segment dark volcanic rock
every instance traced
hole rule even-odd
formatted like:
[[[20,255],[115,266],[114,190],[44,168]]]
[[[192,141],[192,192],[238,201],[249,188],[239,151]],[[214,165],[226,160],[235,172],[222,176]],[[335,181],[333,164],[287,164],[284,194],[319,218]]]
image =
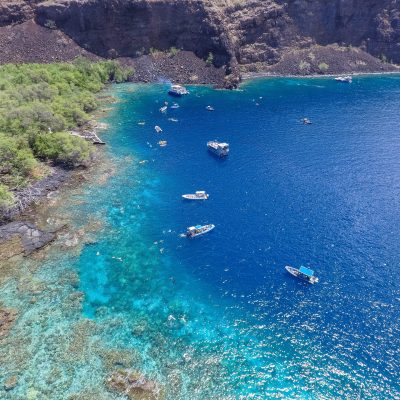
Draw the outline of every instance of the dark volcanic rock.
[[[315,0],[250,0],[238,1],[204,0],[6,0],[0,3],[0,26],[8,25],[0,29],[0,63],[13,62],[70,60],[81,54],[106,58],[134,58],[140,81],[153,81],[167,76],[176,76],[175,64],[148,56],[154,53],[154,49],[167,52],[172,48],[182,49],[185,56],[191,52],[204,61],[211,52],[213,64],[229,75],[231,68],[238,72],[237,65],[246,70],[269,67],[280,64],[279,69],[288,70],[281,64],[293,60],[293,53],[317,46],[338,45],[343,48],[355,47],[385,61],[400,63],[400,2],[396,0],[343,0],[337,1]],[[332,50],[330,59],[332,66],[344,62],[346,68],[331,68],[344,73],[357,57],[350,53],[339,53]],[[361,72],[382,71],[378,62],[363,56],[354,71]],[[192,74],[184,68],[181,81],[192,82],[190,78],[204,74],[206,70],[197,68]],[[385,65],[384,70],[396,70],[395,66]],[[299,74],[297,67],[289,70],[291,74]],[[35,21],[23,22],[33,17]],[[199,84],[204,79],[199,77]]]
[[[203,0],[178,1],[154,0],[117,0],[113,1],[101,0],[97,1],[87,0],[80,1],[72,0],[62,0],[56,2],[48,1],[38,5],[36,12],[36,19],[40,24],[44,24],[48,21],[54,21],[56,26],[67,34],[81,46],[103,57],[111,58],[124,57],[135,57],[149,51],[150,47],[160,50],[167,50],[172,47],[191,51],[200,57],[206,57],[210,51],[214,54],[216,63],[221,65],[229,61],[228,49],[221,42],[221,33],[218,26],[209,19],[209,14]]]
[[[34,21],[30,20],[20,24],[0,27],[0,63],[17,63],[28,62],[45,63],[67,61],[72,60],[80,56],[84,56],[91,59],[98,59],[98,57],[85,50],[79,46],[70,38],[61,31],[50,29],[37,25]]]
[[[46,232],[39,229],[32,223],[20,221],[15,221],[0,227],[0,260],[3,260],[19,254],[29,254],[35,250],[43,247],[55,239],[55,234],[50,232]]]
[[[71,171],[58,167],[52,167],[52,173],[42,179],[23,189],[13,192],[16,199],[15,205],[0,214],[0,225],[6,221],[10,221],[11,219],[25,210],[28,206],[41,200],[50,192],[55,190],[71,176]]]
[[[0,2],[0,26],[9,25],[22,22],[34,17],[34,13],[33,9],[24,1],[22,0],[4,0]]]

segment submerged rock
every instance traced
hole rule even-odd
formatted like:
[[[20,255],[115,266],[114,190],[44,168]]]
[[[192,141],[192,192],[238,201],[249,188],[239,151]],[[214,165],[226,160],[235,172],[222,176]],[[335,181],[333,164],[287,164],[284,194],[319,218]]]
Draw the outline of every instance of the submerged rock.
[[[106,382],[108,389],[112,390],[125,395],[132,400],[160,400],[164,398],[164,396],[157,383],[151,380],[149,380],[139,372],[126,369],[121,369],[113,372]]]
[[[0,308],[0,340],[3,338],[7,337],[13,325],[18,317],[18,312],[16,309],[12,309]]]
[[[18,382],[18,378],[16,375],[12,375],[14,376],[11,376],[4,381],[4,389],[7,391],[9,391],[13,389],[17,386]]]
[[[0,226],[0,260],[5,260],[17,255],[23,254],[26,255],[31,253],[34,251],[43,247],[55,239],[55,234],[51,232],[42,231],[33,224],[29,222],[17,221]]]

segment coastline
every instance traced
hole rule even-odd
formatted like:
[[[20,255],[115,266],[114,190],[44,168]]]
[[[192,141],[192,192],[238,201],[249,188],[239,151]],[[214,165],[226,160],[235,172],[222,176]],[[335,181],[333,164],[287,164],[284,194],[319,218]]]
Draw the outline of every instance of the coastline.
[[[79,174],[79,170],[69,169],[57,166],[49,166],[52,172],[51,174],[40,180],[21,190],[16,194],[17,204],[4,212],[0,216],[0,227],[17,219],[26,211],[38,202],[45,201],[47,196],[57,190],[75,175]],[[111,84],[110,82],[96,96],[100,104],[98,108],[93,111],[91,120],[85,126],[71,130],[71,134],[79,136],[93,143],[93,137],[98,137],[99,133],[105,128],[100,120],[109,110],[109,106],[115,102],[114,98],[106,94]],[[252,80],[273,78],[292,79],[330,79],[336,77],[338,74],[310,74],[306,75],[286,74],[281,74],[264,71],[262,72],[255,72],[243,73],[238,88]],[[394,76],[400,75],[400,68],[399,71],[365,72],[354,72],[348,74],[355,77]],[[98,146],[94,146],[93,151],[93,160],[86,169],[90,171],[98,162],[98,155],[99,151]],[[214,84],[206,83],[194,83],[186,82],[185,85],[202,86],[211,86]],[[133,81],[127,82],[134,84],[140,83],[148,85],[156,83],[146,80],[144,81]],[[215,90],[232,90],[222,88],[217,85],[213,85]]]
[[[255,72],[243,73],[241,76],[243,82],[254,79],[265,78],[280,78],[287,79],[291,78],[296,79],[296,78],[303,79],[314,79],[333,78],[339,75],[349,75],[353,77],[362,77],[375,76],[400,75],[400,67],[398,71],[392,71],[370,72],[345,72],[341,74],[315,74],[301,75],[281,74],[269,72]]]
[[[224,379],[224,367],[229,354],[217,351],[225,346],[243,351],[255,348],[254,341],[249,345],[242,336],[217,336],[217,345],[199,352],[195,338],[196,332],[227,332],[226,322],[235,321],[233,333],[244,326],[243,313],[239,329],[234,318],[219,321],[210,311],[210,298],[196,307],[196,303],[187,300],[193,290],[176,295],[188,282],[185,274],[175,279],[179,265],[168,271],[167,265],[158,261],[170,257],[172,235],[145,237],[145,227],[137,214],[155,210],[154,214],[161,214],[156,202],[145,203],[151,196],[136,198],[133,190],[113,191],[128,186],[135,189],[137,171],[132,171],[114,187],[112,183],[125,173],[117,167],[117,175],[109,181],[110,187],[96,187],[109,168],[118,165],[125,166],[128,152],[138,164],[133,147],[119,154],[120,164],[111,155],[109,164],[81,173],[73,173],[56,195],[44,200],[37,213],[33,209],[31,215],[38,220],[38,226],[47,225],[59,226],[64,222],[71,223],[50,246],[34,255],[17,262],[17,266],[3,273],[10,277],[4,291],[4,304],[10,314],[9,325],[13,329],[4,343],[5,377],[10,380],[15,377],[16,386],[10,389],[11,396],[22,393],[37,393],[37,399],[48,393],[57,393],[69,398],[105,396],[106,388],[114,393],[118,392],[118,384],[128,376],[133,383],[142,382],[154,392],[174,393],[176,399],[191,398],[178,396],[183,387],[192,393],[210,394],[214,380],[223,388],[231,389]],[[261,333],[264,337],[270,334],[272,343],[278,343],[276,349],[271,345],[268,349],[274,356],[264,377],[272,383],[260,390],[272,396],[282,382],[288,382],[287,393],[304,393],[302,382],[287,380],[294,375],[292,368],[279,359],[281,336],[275,335],[276,329],[287,326],[287,337],[307,344],[303,349],[319,349],[319,332],[310,332],[316,340],[303,341],[304,326],[321,296],[311,304],[310,296],[316,296],[315,291],[302,295],[303,304],[299,317],[300,324],[282,322],[279,316],[286,304],[292,304],[289,294],[302,294],[297,285],[289,280],[277,301],[269,300],[261,311],[278,314],[278,323],[271,321],[273,334],[266,330]],[[114,144],[113,126],[126,135],[135,125],[136,116],[128,106],[122,115],[116,112],[110,122],[112,140]],[[336,359],[321,365],[306,351],[298,354],[300,359],[290,357],[310,375],[319,376],[315,367],[325,368],[340,366]],[[340,381],[349,396],[356,392],[363,375],[356,382],[342,375]],[[230,364],[234,372],[256,376],[244,363]],[[144,184],[152,185],[147,178],[155,173],[139,163],[138,169],[150,173],[139,178]],[[143,112],[149,112],[153,104],[156,118],[160,116],[154,103],[158,95],[143,105]],[[18,349],[21,368],[14,367],[10,349]],[[279,280],[261,296],[265,299],[267,294],[286,281],[284,276],[278,273]],[[86,313],[85,307],[92,302],[98,311],[93,318]],[[109,300],[107,290],[112,284],[121,295]],[[317,382],[312,389],[328,396]],[[127,143],[123,140],[111,150],[123,149]],[[316,289],[325,290],[324,294],[329,296],[331,292],[325,284]],[[118,126],[124,115],[135,116]],[[161,224],[156,229],[170,228],[175,229],[173,225]],[[254,360],[254,353],[238,353]],[[44,340],[28,342],[33,335]],[[316,355],[319,361],[325,355],[317,350]],[[183,338],[176,342],[176,333],[182,333]],[[184,259],[184,249],[179,249],[179,257]],[[307,367],[302,363],[303,359],[311,360]],[[155,260],[154,265],[146,258],[146,254]],[[72,182],[79,175],[83,175],[81,181]],[[47,202],[51,203],[50,212],[46,212]],[[218,310],[223,301],[221,296],[218,300]],[[224,280],[232,272],[223,272]],[[367,381],[366,396],[371,393]],[[102,211],[98,206],[109,202]],[[22,335],[28,341],[26,346],[21,339]],[[156,148],[153,154],[164,151]],[[210,275],[218,274],[210,268]],[[206,379],[199,380],[200,372]],[[191,385],[182,385],[190,379]],[[154,361],[150,369],[148,360]],[[37,367],[45,364],[49,369]],[[259,257],[269,257],[267,252]],[[140,211],[133,212],[140,204]],[[196,321],[202,315],[201,324]],[[208,344],[210,339],[199,343]]]

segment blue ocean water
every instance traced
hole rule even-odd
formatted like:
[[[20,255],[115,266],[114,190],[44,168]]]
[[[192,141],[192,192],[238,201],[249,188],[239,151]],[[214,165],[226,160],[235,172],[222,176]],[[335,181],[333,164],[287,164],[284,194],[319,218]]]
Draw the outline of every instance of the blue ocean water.
[[[54,282],[66,269],[77,272],[84,301],[78,314],[59,316],[35,335],[44,335],[51,329],[89,321],[97,325],[85,339],[95,347],[133,351],[138,355],[128,366],[161,383],[167,399],[261,399],[271,398],[304,399],[400,399],[400,281],[398,277],[400,264],[400,76],[358,77],[349,85],[338,84],[330,79],[263,79],[246,82],[239,91],[220,91],[205,87],[190,87],[190,95],[176,100],[166,96],[168,85],[117,85],[111,91],[118,101],[104,121],[110,125],[103,137],[108,143],[106,151],[116,169],[104,183],[88,183],[63,210],[75,214],[77,227],[90,219],[101,223],[101,227],[78,254],[54,252],[47,258],[39,272],[41,279]],[[88,355],[85,364],[75,364],[68,381],[57,395],[61,397],[98,386],[110,371],[101,356]],[[285,265],[304,265],[314,269],[321,282],[313,286],[295,279],[284,270]],[[207,152],[206,143],[210,138],[230,142],[231,152],[226,160],[217,159]],[[179,236],[189,225],[215,223],[216,229],[207,235],[191,240]],[[211,198],[205,202],[183,202],[180,195],[206,189]],[[6,299],[18,305],[16,288],[9,283]],[[179,103],[180,108],[159,113],[165,101]],[[58,365],[59,359],[51,359],[43,347],[43,361]],[[55,300],[39,303],[45,310],[56,306]],[[308,116],[314,124],[306,126],[299,122]],[[33,363],[25,379],[36,375]],[[158,147],[158,140],[167,140],[167,147]],[[215,107],[215,112],[206,111],[207,104]],[[155,124],[164,130],[157,135]]]

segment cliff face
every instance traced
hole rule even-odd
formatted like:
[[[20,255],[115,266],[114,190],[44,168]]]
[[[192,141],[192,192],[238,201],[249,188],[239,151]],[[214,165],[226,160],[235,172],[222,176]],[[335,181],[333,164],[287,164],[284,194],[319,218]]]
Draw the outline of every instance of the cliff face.
[[[36,19],[40,24],[44,24],[48,21],[54,21],[57,27],[65,32],[81,46],[103,57],[134,57],[146,53],[152,48],[160,50],[166,50],[172,47],[192,51],[201,57],[205,57],[211,51],[221,63],[225,63],[228,59],[225,46],[221,45],[220,32],[217,25],[211,23],[203,1],[166,1],[132,0],[90,0],[82,1],[66,0],[54,2],[46,2],[39,4],[36,10]]]
[[[319,44],[324,45],[334,43],[339,43],[347,45],[359,46],[377,57],[383,55],[395,62],[400,62],[400,2],[396,0],[334,0],[330,1],[298,0],[292,0],[288,2],[287,11],[300,33],[311,38]]]
[[[278,64],[291,52],[337,43],[343,46],[354,46],[371,54],[398,63],[400,62],[400,1],[394,0],[197,0],[6,0],[0,3],[0,26],[17,24],[33,18],[37,24],[62,31],[81,47],[99,56],[112,58],[123,57],[136,57],[148,53],[150,49],[166,50],[174,47],[193,52],[198,56],[205,59],[210,52],[214,55],[214,65],[245,66],[259,65],[263,68]]]

